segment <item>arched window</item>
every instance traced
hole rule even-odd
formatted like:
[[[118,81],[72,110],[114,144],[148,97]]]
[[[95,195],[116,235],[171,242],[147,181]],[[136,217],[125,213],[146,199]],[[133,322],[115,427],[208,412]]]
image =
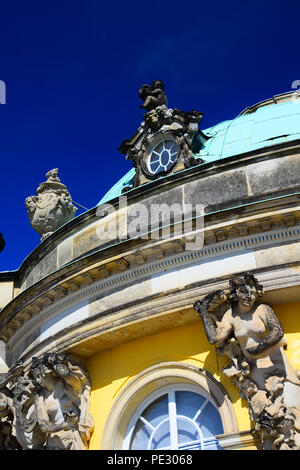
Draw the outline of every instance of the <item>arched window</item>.
[[[184,384],[179,384],[170,387],[166,387],[150,395],[139,407],[129,425],[127,433],[124,441],[124,449],[139,450],[145,449],[150,450],[166,450],[170,449],[174,450],[193,449],[219,449],[220,447],[214,436],[223,433],[223,427],[220,415],[216,407],[209,396],[195,387]]]
[[[100,448],[105,449],[149,450],[170,449],[221,449],[216,436],[238,432],[234,410],[228,395],[221,385],[206,371],[189,364],[176,362],[165,362],[153,366],[136,375],[119,393],[107,418]]]

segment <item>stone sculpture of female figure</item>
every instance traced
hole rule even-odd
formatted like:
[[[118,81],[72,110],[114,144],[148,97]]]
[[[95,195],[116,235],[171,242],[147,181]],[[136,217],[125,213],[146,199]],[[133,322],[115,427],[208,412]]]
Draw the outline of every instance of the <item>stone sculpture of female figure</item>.
[[[283,349],[284,341],[282,327],[274,312],[270,306],[257,303],[257,298],[262,295],[262,287],[251,273],[247,273],[242,277],[235,277],[230,280],[230,289],[226,291],[220,291],[212,292],[201,301],[197,301],[194,305],[195,309],[201,316],[207,337],[211,344],[216,344],[220,354],[225,354],[233,361],[222,371],[228,376],[232,378],[234,384],[240,388],[242,398],[248,399],[251,418],[255,421],[257,430],[260,434],[264,447],[295,449],[300,449],[300,383],[297,372],[290,363]],[[218,317],[218,311],[222,307],[223,315]]]
[[[88,409],[89,405],[89,395],[90,389],[89,382],[85,373],[80,366],[69,361],[66,355],[50,354],[46,354],[40,359],[34,359],[29,374],[36,386],[35,401],[35,411],[38,424],[40,429],[46,436],[46,441],[45,445],[46,449],[55,449],[84,450],[88,441],[90,432],[93,426],[93,421]]]

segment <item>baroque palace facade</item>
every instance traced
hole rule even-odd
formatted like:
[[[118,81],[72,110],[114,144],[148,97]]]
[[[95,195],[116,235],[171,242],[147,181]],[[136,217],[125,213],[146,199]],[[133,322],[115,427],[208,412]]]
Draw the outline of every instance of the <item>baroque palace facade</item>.
[[[46,181],[40,184],[36,195],[25,199],[30,223],[41,234],[41,242],[28,256],[17,271],[0,273],[0,338],[1,342],[0,445],[1,449],[150,449],[196,450],[205,449],[300,449],[300,288],[300,206],[300,98],[293,93],[281,94],[246,109],[233,120],[223,122],[205,130],[199,129],[203,113],[168,108],[163,82],[156,80],[151,86],[143,85],[139,92],[145,112],[141,126],[119,149],[134,166],[102,199],[97,206],[77,216],[68,189],[59,179],[57,168],[48,172]]]

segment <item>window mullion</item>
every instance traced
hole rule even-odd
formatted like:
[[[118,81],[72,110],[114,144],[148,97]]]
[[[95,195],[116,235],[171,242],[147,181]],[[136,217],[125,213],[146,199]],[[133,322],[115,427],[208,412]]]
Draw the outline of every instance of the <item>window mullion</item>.
[[[139,418],[143,423],[144,424],[146,425],[144,426],[148,426],[151,430],[152,433],[155,429],[143,416],[140,416]]]
[[[177,418],[177,414],[175,396],[175,392],[171,390],[168,394],[168,405],[170,428],[170,437],[171,449],[176,450],[178,449],[178,439]]]
[[[199,416],[202,412],[208,403],[209,402],[208,399],[206,399],[195,415],[193,418],[193,421],[195,421]]]

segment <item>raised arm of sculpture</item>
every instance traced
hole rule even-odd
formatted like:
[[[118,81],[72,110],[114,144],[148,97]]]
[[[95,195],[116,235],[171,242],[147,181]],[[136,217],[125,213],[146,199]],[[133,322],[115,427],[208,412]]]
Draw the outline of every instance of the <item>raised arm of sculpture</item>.
[[[205,297],[202,301],[196,301],[194,305],[194,309],[198,312],[203,322],[203,323],[207,338],[210,344],[217,344],[227,339],[233,328],[231,315],[230,311],[226,312],[221,321],[211,318],[209,312],[209,308],[214,304],[217,308],[217,305],[222,303],[227,300],[226,294],[222,291],[215,291]]]

